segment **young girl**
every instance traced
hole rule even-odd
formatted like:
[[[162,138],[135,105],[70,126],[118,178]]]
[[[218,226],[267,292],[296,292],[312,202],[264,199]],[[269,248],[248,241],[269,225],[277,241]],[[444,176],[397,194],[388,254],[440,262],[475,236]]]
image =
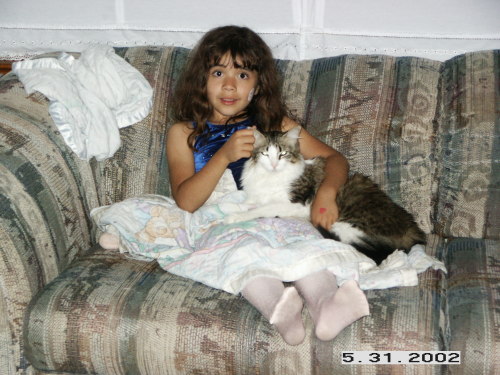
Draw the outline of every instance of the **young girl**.
[[[169,131],[166,148],[170,174],[171,190],[177,206],[186,211],[193,212],[202,206],[211,195],[226,169],[230,169],[238,187],[243,164],[253,150],[253,127],[263,131],[277,130],[286,131],[299,125],[287,116],[287,110],[282,102],[277,70],[270,49],[260,37],[248,28],[231,26],[212,29],[204,36],[193,51],[177,87],[174,105],[174,115],[178,121]],[[244,286],[240,293],[273,324],[288,344],[297,345],[303,341],[305,334],[301,313],[304,299],[315,326],[316,336],[322,340],[331,340],[344,328],[368,313],[368,304],[365,295],[354,280],[347,281],[338,288],[335,275],[327,270],[326,267],[294,281],[294,286],[285,288],[282,280],[276,277],[255,275]],[[300,135],[300,151],[306,159],[321,156],[326,158],[326,177],[320,187],[311,208],[311,221],[313,225],[330,228],[338,217],[338,210],[335,202],[336,192],[347,179],[348,163],[341,154],[312,136],[303,128]],[[104,248],[117,248],[116,237],[103,235],[100,241]]]
[[[230,168],[238,186],[243,161],[250,156],[254,141],[252,125],[263,131],[277,130],[286,131],[299,125],[286,116],[286,109],[281,100],[277,70],[270,49],[259,36],[248,28],[228,26],[215,29],[205,35],[194,50],[179,85],[175,107],[175,114],[180,121],[169,130],[167,145],[167,154],[173,196],[178,206],[191,212],[199,208],[208,198],[226,169]],[[305,300],[316,327],[316,335],[321,339],[331,339],[346,326],[368,313],[366,298],[355,282],[345,283],[338,291],[335,276],[324,269],[297,281],[294,285]],[[301,318],[302,302],[294,287],[285,288],[281,280],[267,277],[258,277],[248,283],[242,291],[242,295],[260,311],[274,325],[289,344],[298,344],[304,339],[305,333]],[[339,215],[334,198],[339,188],[347,179],[348,163],[342,155],[309,134],[306,130],[301,130],[300,151],[306,159],[318,156],[326,157],[327,176],[319,188],[311,209],[311,220],[314,225],[330,228]]]

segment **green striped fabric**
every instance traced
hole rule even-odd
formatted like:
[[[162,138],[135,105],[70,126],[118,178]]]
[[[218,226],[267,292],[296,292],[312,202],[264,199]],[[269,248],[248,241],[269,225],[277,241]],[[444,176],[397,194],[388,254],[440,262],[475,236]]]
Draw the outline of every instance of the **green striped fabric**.
[[[349,368],[340,364],[341,352],[345,350],[439,350],[445,346],[442,340],[440,295],[443,280],[439,271],[428,270],[420,276],[420,286],[367,292],[371,310],[370,316],[355,323],[330,342],[321,342],[314,337],[312,322],[304,310],[307,333],[306,342],[296,347],[287,345],[273,327],[244,299],[165,272],[155,264],[128,259],[119,253],[97,249],[78,260],[75,264],[47,287],[44,293],[36,297],[27,319],[25,351],[30,361],[38,369],[74,373],[107,374],[280,374],[341,373]],[[432,237],[427,252],[432,253],[440,249],[441,243],[437,237]],[[440,374],[438,367],[432,370],[426,369],[427,374]]]
[[[78,159],[66,145],[54,125],[47,111],[48,102],[43,95],[36,93],[27,97],[22,86],[13,74],[4,75],[0,81],[0,241],[0,293],[0,367],[2,374],[14,374],[28,366],[22,352],[22,328],[23,316],[30,300],[42,287],[69,265],[76,255],[85,253],[95,242],[96,230],[89,216],[90,209],[144,193],[169,194],[169,186],[164,147],[167,125],[168,101],[172,94],[174,82],[187,57],[187,50],[172,48],[118,49],[118,53],[139,69],[155,89],[154,109],[145,120],[121,131],[122,146],[112,159],[101,162],[85,162]]]
[[[59,275],[71,262],[77,253],[84,252],[92,245],[92,225],[88,215],[89,209],[99,204],[90,166],[77,159],[66,146],[55,129],[47,111],[47,101],[38,93],[27,98],[20,84],[9,74],[0,79],[0,370],[2,374],[18,374],[28,366],[22,351],[22,328],[24,314],[32,297],[47,283]]]
[[[435,165],[433,158],[433,119],[436,111],[440,62],[414,58],[397,58],[385,56],[344,56],[335,58],[320,59],[309,62],[281,62],[282,69],[285,73],[285,93],[291,110],[311,133],[341,152],[349,159],[351,170],[370,175],[397,202],[401,204],[412,213],[423,230],[430,233],[433,229],[430,220],[432,203],[432,187]]]
[[[122,145],[114,157],[102,162],[78,160],[65,144],[47,112],[48,101],[39,93],[27,96],[13,73],[0,77],[0,374],[30,374],[33,365],[41,370],[74,373],[116,374],[337,373],[369,374],[383,371],[374,367],[340,366],[339,359],[342,350],[464,350],[467,362],[477,350],[484,350],[484,363],[494,366],[493,358],[500,357],[498,346],[498,317],[492,301],[498,300],[498,243],[480,238],[499,239],[499,214],[499,51],[466,54],[444,63],[419,58],[352,55],[306,61],[276,61],[283,76],[283,94],[292,115],[314,135],[347,155],[352,169],[372,176],[391,197],[412,212],[420,225],[430,236],[426,252],[445,259],[451,272],[448,280],[439,272],[430,270],[419,276],[420,286],[368,292],[372,314],[350,327],[332,342],[320,342],[313,337],[310,319],[306,341],[299,347],[288,347],[259,313],[242,299],[166,273],[152,263],[139,262],[93,247],[97,231],[89,217],[90,209],[144,193],[170,194],[165,152],[165,135],[172,122],[168,113],[174,87],[190,51],[181,48],[139,47],[115,49],[117,53],[137,68],[154,87],[153,112],[141,122],[120,130]],[[468,273],[482,275],[481,298],[473,299],[474,279],[468,281]],[[443,237],[478,237],[477,242],[463,238],[464,255]],[[407,373],[442,373],[442,367],[418,366]],[[466,312],[473,302],[477,308],[472,315]],[[470,304],[460,302],[462,294]],[[485,340],[473,341],[480,334]]]
[[[169,119],[169,108],[168,104],[172,97],[176,81],[184,65],[189,51],[181,48],[142,47],[144,48],[129,48],[117,49],[116,53],[124,58],[141,72],[154,89],[153,108],[150,114],[145,119],[138,123],[120,130],[122,145],[112,158],[102,162],[93,163],[100,200],[103,205],[114,203],[130,197],[146,193],[153,193],[169,195],[169,183],[165,151],[165,139],[168,126],[172,125]]]
[[[437,119],[438,130],[436,134],[436,157],[439,162],[438,178],[436,180],[438,192],[436,211],[436,231],[445,236],[453,236],[500,239],[500,51],[489,51],[460,56],[448,61],[443,68],[440,90],[440,104]]]
[[[460,351],[462,355],[462,365],[457,367],[450,367],[450,373],[463,375],[474,374],[498,374],[500,370],[500,313],[499,309],[500,293],[500,241],[468,238],[457,238],[449,242],[444,249],[443,258],[449,272],[445,297],[445,313],[446,318],[445,331],[445,344],[449,350]]]

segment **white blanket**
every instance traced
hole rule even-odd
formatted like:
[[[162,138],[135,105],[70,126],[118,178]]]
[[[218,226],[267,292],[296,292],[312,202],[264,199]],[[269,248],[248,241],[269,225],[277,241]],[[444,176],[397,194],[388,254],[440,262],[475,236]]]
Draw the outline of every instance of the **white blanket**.
[[[400,286],[413,286],[418,284],[417,274],[431,267],[445,271],[444,265],[436,259],[425,254],[424,247],[419,245],[414,246],[408,255],[401,251],[395,251],[379,267],[371,260],[348,245],[322,237],[308,221],[291,218],[264,218],[226,225],[223,221],[226,215],[248,209],[245,205],[245,192],[236,191],[231,173],[227,170],[218,187],[209,201],[193,214],[183,211],[169,198],[153,195],[132,198],[116,204],[95,209],[90,213],[101,229],[120,236],[122,252],[144,259],[156,260],[165,270],[235,294],[239,293],[246,283],[255,276],[268,276],[278,278],[284,281],[294,281],[322,269],[328,269],[336,275],[339,285],[350,279],[357,279],[362,289],[379,289]]]
[[[98,160],[103,160],[113,155],[120,146],[119,128],[125,127],[135,123],[146,117],[151,109],[153,91],[147,80],[134,68],[122,58],[115,54],[111,47],[97,46],[84,50],[78,60],[66,53],[62,53],[59,58],[44,58],[21,61],[13,64],[13,71],[23,84],[28,95],[37,90],[44,94],[50,101],[49,112],[66,143],[81,159],[88,160],[94,157]]]

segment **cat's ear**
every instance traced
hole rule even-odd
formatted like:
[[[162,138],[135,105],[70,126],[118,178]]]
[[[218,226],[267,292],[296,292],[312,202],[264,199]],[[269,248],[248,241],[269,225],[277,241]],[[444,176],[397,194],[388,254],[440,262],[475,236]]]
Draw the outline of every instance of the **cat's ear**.
[[[302,128],[301,126],[297,126],[291,129],[286,133],[288,138],[294,139],[298,139],[300,138],[299,135]]]
[[[287,133],[286,131],[286,136],[290,143],[293,144],[297,143],[299,138],[300,138],[300,132],[302,128],[301,126],[296,126],[288,131]]]
[[[265,136],[259,131],[258,131],[256,127],[254,130],[254,134],[253,134],[255,139],[254,148],[256,148],[264,144],[265,142]]]

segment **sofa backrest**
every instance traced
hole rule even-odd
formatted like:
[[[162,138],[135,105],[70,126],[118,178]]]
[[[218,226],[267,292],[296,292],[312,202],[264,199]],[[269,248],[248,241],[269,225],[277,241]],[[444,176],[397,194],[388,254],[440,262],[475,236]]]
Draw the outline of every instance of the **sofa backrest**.
[[[500,238],[500,50],[464,54],[443,63],[421,58],[352,55],[298,62],[278,61],[284,73],[284,95],[291,110],[310,132],[343,153],[349,160],[351,169],[371,176],[392,198],[410,211],[424,231],[436,233],[446,237]]]
[[[143,120],[133,125],[120,130],[122,144],[119,150],[109,159],[99,162],[92,161],[101,205],[107,205],[134,196],[151,193],[169,195],[170,190],[167,166],[165,144],[167,129],[173,124],[169,119],[169,104],[172,98],[176,82],[188,56],[189,50],[182,48],[150,47],[116,48],[116,53],[122,57],[142,73],[154,89],[153,105],[150,114]]]
[[[433,177],[436,166],[433,159],[428,157],[433,153],[432,134],[437,102],[440,62],[414,58],[397,58],[386,56],[344,56],[306,61],[276,60],[283,77],[283,94],[292,115],[312,133],[347,156],[353,170],[370,175],[397,201],[410,210],[425,231],[431,232],[432,190]],[[120,48],[116,51],[145,75],[154,88],[155,95],[153,109],[149,117],[141,122],[121,131],[123,145],[113,158],[95,164],[96,177],[101,203],[107,204],[142,193],[168,194],[169,189],[164,148],[165,133],[171,124],[168,112],[176,81],[190,51],[184,49],[156,48]]]
[[[438,233],[444,236],[462,236],[499,238],[498,179],[498,114],[499,50],[466,54],[445,62],[412,57],[396,57],[377,55],[349,55],[305,61],[276,60],[282,75],[283,95],[292,115],[314,135],[346,155],[351,165],[351,169],[371,176],[392,198],[410,211],[424,231]],[[169,105],[177,80],[190,51],[182,48],[147,47],[117,48],[117,52],[142,72],[155,89],[153,112],[144,121],[121,131],[123,146],[112,159],[96,164],[96,173],[101,204],[107,204],[141,193],[169,194],[164,145],[166,131],[172,123],[169,117]]]
[[[290,106],[311,133],[344,154],[350,162],[351,170],[371,176],[392,198],[410,211],[425,232],[432,231],[431,217],[432,203],[432,186],[436,160],[428,156],[433,155],[433,124],[437,103],[440,62],[415,58],[397,58],[386,56],[373,56],[349,55],[306,62],[289,62],[294,67],[285,74],[286,82],[292,82],[285,85],[285,98],[290,98]],[[299,84],[294,82],[301,66],[303,70],[303,96],[298,91]],[[297,103],[304,107],[297,110]]]

